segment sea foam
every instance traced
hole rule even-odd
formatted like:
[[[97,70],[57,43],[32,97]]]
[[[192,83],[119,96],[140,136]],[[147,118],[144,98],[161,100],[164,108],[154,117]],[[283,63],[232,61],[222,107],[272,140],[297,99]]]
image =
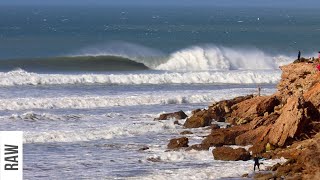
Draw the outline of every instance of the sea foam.
[[[273,83],[277,83],[280,79],[280,70],[260,70],[254,71],[250,70],[236,71],[217,71],[195,72],[170,72],[148,73],[113,74],[78,74],[74,75],[68,74],[40,74],[27,72],[21,69],[3,73],[5,72],[0,72],[0,86],[32,85],[50,85],[95,84],[110,84],[129,85],[133,84],[137,85],[144,84],[190,84],[194,83],[199,84],[212,84],[216,83],[237,84]]]

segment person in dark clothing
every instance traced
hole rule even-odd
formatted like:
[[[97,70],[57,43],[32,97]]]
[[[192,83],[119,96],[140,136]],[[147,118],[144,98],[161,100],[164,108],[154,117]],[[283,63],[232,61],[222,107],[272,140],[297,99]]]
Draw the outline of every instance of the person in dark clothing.
[[[256,154],[254,157],[254,172],[256,167],[257,166],[260,172],[260,169],[259,164],[260,166],[259,159],[259,158]]]
[[[298,53],[298,60],[300,60],[301,54],[300,50]]]

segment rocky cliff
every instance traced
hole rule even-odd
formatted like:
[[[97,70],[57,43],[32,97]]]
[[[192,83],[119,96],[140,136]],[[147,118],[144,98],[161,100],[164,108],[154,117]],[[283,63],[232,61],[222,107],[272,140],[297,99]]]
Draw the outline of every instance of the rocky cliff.
[[[224,128],[212,129],[211,133],[199,144],[190,146],[189,149],[206,150],[211,146],[236,145],[253,145],[249,150],[254,154],[259,154],[269,158],[274,158],[284,156],[291,162],[273,169],[276,170],[275,176],[282,177],[291,177],[307,179],[317,179],[320,174],[320,161],[319,157],[320,149],[319,139],[320,121],[320,73],[315,67],[320,60],[312,61],[297,62],[287,65],[281,67],[282,72],[282,76],[281,80],[277,86],[277,92],[269,96],[255,96],[251,95],[218,102],[204,110],[198,110],[190,117],[186,121],[184,125],[187,128],[195,128],[211,125],[211,120],[222,121],[232,124],[230,128]],[[306,166],[301,166],[302,162]],[[318,157],[313,158],[314,154]],[[212,153],[217,155],[217,152]],[[218,158],[223,159],[223,157]]]

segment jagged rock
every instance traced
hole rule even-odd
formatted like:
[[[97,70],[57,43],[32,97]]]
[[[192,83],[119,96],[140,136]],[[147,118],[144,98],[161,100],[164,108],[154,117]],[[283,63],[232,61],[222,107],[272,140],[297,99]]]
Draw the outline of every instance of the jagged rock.
[[[275,124],[274,123],[278,118],[281,115],[277,113],[272,113],[265,116],[260,116],[253,119],[250,123],[251,128],[254,129],[260,126],[267,126],[271,124]]]
[[[281,79],[277,86],[279,94],[282,99],[282,102],[286,102],[286,101],[291,95],[296,96],[300,95],[301,92],[305,92],[312,86],[316,83],[320,81],[319,76],[320,78],[319,72],[318,74],[314,63],[297,63],[295,64],[291,64],[283,66],[280,67],[282,71],[282,74]]]
[[[309,111],[308,113],[308,108],[305,103],[302,97],[291,97],[287,99],[287,104],[283,106],[282,113],[276,121],[271,130],[270,129],[269,139],[270,143],[277,146],[281,146],[280,147],[285,145],[286,141],[293,138],[301,132],[308,121]]]
[[[180,133],[181,135],[192,134],[194,134],[190,131],[184,131]]]
[[[315,108],[319,111],[320,111],[320,82],[317,83],[311,87],[308,91],[304,93],[304,97],[305,101],[308,101],[312,103]],[[320,76],[319,77],[320,79]]]
[[[234,149],[230,147],[218,147],[214,149],[213,148],[212,154],[213,152],[214,159],[217,160],[234,161],[243,160],[245,161],[250,159],[250,153],[248,152],[243,148]]]
[[[267,126],[261,126],[255,129],[250,130],[240,135],[235,138],[235,144],[238,145],[246,146],[247,145],[253,144],[258,140],[261,138],[261,137],[265,132],[268,128]]]
[[[203,127],[211,125],[212,120],[208,114],[208,111],[206,110],[202,110],[204,111],[199,111],[197,112],[185,121],[184,126],[184,127],[189,128],[196,128]]]
[[[254,96],[252,95],[248,95],[246,96],[242,96],[238,97],[228,100],[223,100],[216,103],[210,106],[208,110],[211,118],[214,119],[219,122],[224,122],[226,117],[227,117],[231,114],[233,105],[241,102],[245,100],[250,99]]]
[[[231,145],[235,145],[235,141],[236,137],[242,134],[248,130],[249,130],[249,126],[248,125],[245,125],[241,126],[234,126],[230,128],[222,129],[217,129],[213,131],[203,140],[201,144],[208,149],[209,147],[214,146]]]
[[[227,122],[238,125],[247,123],[251,121],[255,118],[259,116],[264,116],[265,112],[271,113],[274,111],[274,107],[280,104],[280,102],[276,96],[258,96],[241,102],[235,105],[234,104],[233,110],[230,117],[227,120]]]
[[[179,112],[169,113],[161,114],[159,117],[154,119],[155,120],[166,120],[174,118],[178,120],[179,119],[184,119],[188,117],[183,111],[177,111]]]
[[[186,137],[183,137],[179,138],[171,139],[168,145],[167,146],[168,149],[178,149],[184,147],[188,147],[188,138]]]

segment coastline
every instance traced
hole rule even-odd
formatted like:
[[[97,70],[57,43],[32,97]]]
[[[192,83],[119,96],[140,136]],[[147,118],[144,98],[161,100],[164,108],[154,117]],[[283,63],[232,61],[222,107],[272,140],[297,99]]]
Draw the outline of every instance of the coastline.
[[[281,79],[277,86],[277,92],[271,95],[265,96],[254,95],[242,96],[228,100],[224,100],[217,102],[205,109],[197,109],[193,111],[191,116],[187,118],[183,125],[187,131],[183,134],[188,134],[188,129],[192,128],[207,127],[211,128],[211,133],[203,138],[202,143],[189,145],[187,136],[170,140],[168,147],[169,150],[178,150],[182,148],[187,151],[192,150],[202,151],[207,150],[211,147],[216,147],[212,151],[214,159],[219,160],[235,161],[242,160],[246,161],[252,159],[253,155],[258,155],[262,158],[267,159],[278,159],[282,157],[288,160],[284,163],[278,163],[262,173],[257,173],[246,175],[246,177],[257,179],[287,178],[302,179],[316,179],[319,177],[320,151],[319,142],[320,144],[320,121],[319,117],[320,111],[320,74],[315,67],[320,62],[320,58],[313,61],[303,59],[280,67],[282,71]],[[163,120],[171,118],[180,119],[185,119],[177,114],[168,114],[156,120]],[[233,145],[242,146],[252,145],[248,150],[242,148],[228,148]],[[214,122],[223,122],[231,124],[225,128],[222,128]],[[175,123],[179,123],[178,119]]]

